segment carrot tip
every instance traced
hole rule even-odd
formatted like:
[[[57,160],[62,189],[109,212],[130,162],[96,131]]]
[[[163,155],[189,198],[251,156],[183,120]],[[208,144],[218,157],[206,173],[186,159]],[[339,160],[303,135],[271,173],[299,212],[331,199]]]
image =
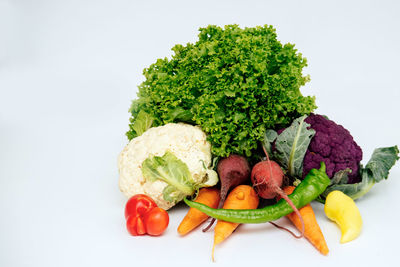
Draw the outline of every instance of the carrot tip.
[[[214,242],[212,249],[212,261],[215,262],[214,253],[215,248],[215,244]]]

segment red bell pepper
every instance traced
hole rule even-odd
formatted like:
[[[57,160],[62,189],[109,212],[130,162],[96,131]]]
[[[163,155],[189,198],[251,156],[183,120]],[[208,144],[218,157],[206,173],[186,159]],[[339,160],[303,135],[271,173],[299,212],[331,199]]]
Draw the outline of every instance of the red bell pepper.
[[[125,207],[125,217],[127,221],[127,229],[130,234],[134,236],[147,234],[156,236],[162,234],[167,227],[169,222],[169,218],[168,213],[164,210],[158,207],[154,201],[149,197],[143,194],[139,194],[130,198],[127,203]]]

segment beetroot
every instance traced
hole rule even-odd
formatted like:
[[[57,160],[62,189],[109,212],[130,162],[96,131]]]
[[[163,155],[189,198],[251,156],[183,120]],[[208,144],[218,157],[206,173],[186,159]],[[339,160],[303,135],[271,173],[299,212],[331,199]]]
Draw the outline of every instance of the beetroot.
[[[259,196],[265,199],[271,199],[275,198],[278,193],[276,187],[280,188],[282,186],[284,173],[279,165],[274,161],[261,161],[253,167],[251,175],[251,180],[254,185]],[[268,170],[271,166],[271,171]]]
[[[219,175],[221,186],[220,196],[220,200],[218,208],[221,208],[230,189],[242,184],[249,178],[250,174],[250,167],[247,159],[238,155],[232,154],[228,157],[223,159],[218,162],[217,171]],[[210,223],[207,227],[203,229],[203,232],[207,231],[211,227],[215,221],[214,217]]]
[[[251,180],[256,191],[259,196],[265,199],[271,199],[279,196],[287,201],[288,203],[300,218],[302,224],[302,228],[301,235],[295,237],[301,238],[304,233],[304,222],[302,217],[298,210],[293,203],[283,191],[281,188],[283,181],[284,174],[280,166],[274,161],[270,161],[267,153],[267,160],[259,162],[253,167],[251,175]],[[275,226],[280,227],[275,224]]]

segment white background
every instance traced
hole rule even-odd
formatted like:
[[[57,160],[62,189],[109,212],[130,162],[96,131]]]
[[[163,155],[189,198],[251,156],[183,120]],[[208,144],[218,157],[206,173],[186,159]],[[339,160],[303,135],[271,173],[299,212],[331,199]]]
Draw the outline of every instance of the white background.
[[[309,61],[307,70],[312,80],[302,91],[317,98],[318,113],[326,114],[332,119],[348,128],[364,151],[364,164],[376,146],[400,145],[399,106],[400,4],[396,1],[151,1],[115,0],[111,1],[46,1],[0,0],[0,266],[123,266],[176,265],[204,266],[211,263],[210,257],[213,233],[196,232],[183,238],[177,237],[176,228],[187,209],[183,204],[170,211],[170,226],[160,238],[129,236],[125,229],[123,213],[125,198],[118,190],[117,155],[127,142],[124,134],[128,128],[128,109],[142,78],[142,70],[157,59],[171,54],[170,48],[175,44],[195,41],[199,27],[211,24],[222,25],[236,23],[243,27],[270,24],[277,28],[278,37],[283,43],[292,42]],[[242,266],[246,264],[294,266],[369,266],[397,261],[400,232],[398,226],[400,218],[399,207],[400,163],[396,164],[388,180],[376,185],[367,196],[357,202],[364,219],[363,233],[356,241],[339,245],[340,229],[325,217],[321,204],[313,204],[330,249],[329,257],[322,256],[305,240],[298,240],[268,224],[242,226],[227,240],[216,249],[216,266]],[[284,218],[280,224],[290,225]]]

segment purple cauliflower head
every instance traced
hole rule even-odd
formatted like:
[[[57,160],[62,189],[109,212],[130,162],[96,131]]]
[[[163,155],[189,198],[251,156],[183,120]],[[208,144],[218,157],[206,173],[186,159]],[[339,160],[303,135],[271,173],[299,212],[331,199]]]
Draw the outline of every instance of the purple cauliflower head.
[[[360,181],[359,170],[360,162],[362,159],[362,150],[356,143],[348,130],[323,116],[322,115],[310,114],[305,120],[316,133],[312,139],[305,155],[303,163],[303,177],[313,168],[319,168],[321,160],[325,162],[327,174],[331,179],[336,172],[349,168],[353,171],[348,176],[349,178],[348,183],[355,183]]]

